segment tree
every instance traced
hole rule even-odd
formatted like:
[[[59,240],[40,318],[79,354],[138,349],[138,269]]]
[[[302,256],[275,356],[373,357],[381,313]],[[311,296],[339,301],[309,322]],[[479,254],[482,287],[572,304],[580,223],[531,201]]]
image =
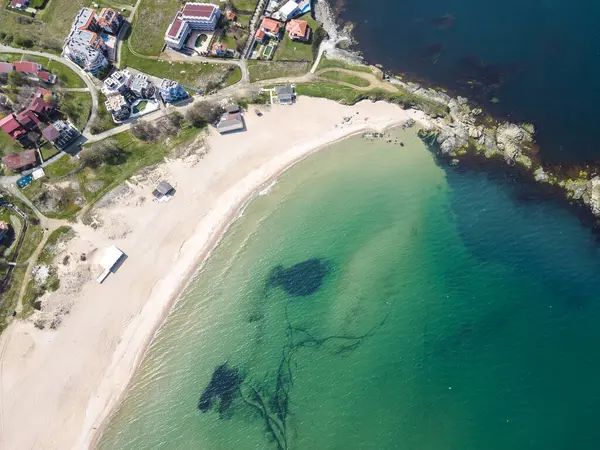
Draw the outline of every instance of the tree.
[[[124,163],[127,159],[128,155],[122,148],[120,148],[117,142],[111,139],[106,139],[108,140],[101,141],[83,149],[79,154],[80,159],[85,167],[96,168],[103,164],[114,165],[119,165]]]
[[[155,126],[150,123],[146,122],[137,122],[131,129],[133,135],[137,138],[143,141],[152,141],[158,138],[160,132]]]
[[[174,111],[174,112],[168,115],[167,118],[168,122],[175,127],[180,128],[181,128],[182,125],[184,120],[184,116],[180,113],[178,111]]]
[[[56,99],[55,95],[51,92],[44,94],[43,99],[44,101],[49,104],[54,105],[56,104]]]
[[[201,127],[209,123],[215,123],[222,114],[224,110],[219,104],[206,101],[194,104],[186,114],[186,119],[197,127]]]

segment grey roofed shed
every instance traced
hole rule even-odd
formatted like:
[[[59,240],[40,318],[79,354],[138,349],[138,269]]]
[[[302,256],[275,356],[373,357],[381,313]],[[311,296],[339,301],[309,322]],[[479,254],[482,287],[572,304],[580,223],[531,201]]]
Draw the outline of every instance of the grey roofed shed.
[[[275,86],[275,90],[278,99],[280,103],[285,103],[289,104],[293,103],[294,98],[295,96],[294,92],[294,88],[290,85],[283,85],[281,86]]]
[[[241,113],[240,112],[232,114],[225,114],[217,124],[217,129],[220,134],[222,134],[234,131],[240,131],[245,129],[245,124]]]
[[[161,195],[167,195],[171,193],[174,189],[169,183],[165,181],[161,181],[157,186],[154,192],[152,193],[156,196]]]

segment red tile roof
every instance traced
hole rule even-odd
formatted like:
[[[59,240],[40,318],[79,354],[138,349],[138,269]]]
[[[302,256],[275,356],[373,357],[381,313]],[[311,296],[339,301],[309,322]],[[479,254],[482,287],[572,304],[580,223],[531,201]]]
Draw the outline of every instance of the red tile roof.
[[[171,25],[169,26],[168,33],[167,33],[169,37],[176,38],[180,29],[183,24],[180,13],[178,13],[175,18]]]
[[[17,170],[22,168],[36,163],[37,159],[35,150],[27,150],[17,154],[13,154],[6,157],[2,158],[2,162],[9,168]]]
[[[14,67],[17,72],[32,73],[38,73],[40,69],[40,65],[37,63],[25,61],[21,62],[16,62],[14,63]]]
[[[278,34],[280,31],[282,23],[269,18],[263,18],[260,28],[266,31],[274,34]]]
[[[50,81],[51,74],[48,72],[43,70],[39,72],[38,73],[38,77],[43,80],[46,81]]]
[[[29,108],[16,115],[17,120],[21,125],[25,126],[31,124],[29,123],[34,123],[35,125],[39,125],[40,121],[36,115],[34,114],[32,110]]]
[[[188,17],[205,18],[209,19],[214,10],[219,8],[215,5],[197,5],[186,3],[182,11],[183,15]]]
[[[291,20],[287,25],[287,30],[290,38],[295,39],[300,39],[307,40],[309,37],[310,29],[308,25],[307,21],[301,20]]]
[[[42,97],[38,97],[33,99],[28,109],[29,110],[33,111],[39,114],[41,113],[45,113],[48,109],[53,109],[53,106],[45,102]]]
[[[9,73],[13,71],[14,69],[14,67],[12,63],[6,62],[0,62],[0,73]]]
[[[60,136],[60,131],[56,129],[53,125],[51,125],[47,127],[42,131],[42,134],[48,141],[53,142]]]
[[[261,41],[264,39],[265,35],[265,31],[259,28],[256,32],[255,37],[257,40]]]
[[[1,129],[6,133],[10,135],[12,135],[14,131],[20,128],[21,126],[17,120],[14,114],[10,114],[0,120],[0,129]]]

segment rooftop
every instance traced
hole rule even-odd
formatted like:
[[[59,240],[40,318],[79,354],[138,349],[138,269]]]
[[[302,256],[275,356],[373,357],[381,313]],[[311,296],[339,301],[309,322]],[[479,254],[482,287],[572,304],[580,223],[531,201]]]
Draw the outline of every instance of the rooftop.
[[[14,67],[17,72],[32,73],[38,73],[41,68],[41,66],[37,63],[25,61],[21,62],[16,62],[14,63]]]
[[[301,20],[291,20],[287,25],[287,30],[291,38],[302,38],[307,39],[307,34],[309,30],[307,21]]]
[[[36,163],[37,159],[35,150],[27,150],[20,153],[10,155],[2,158],[2,162],[8,167],[12,169],[19,169]]]
[[[204,3],[186,3],[182,11],[182,15],[183,15],[185,19],[195,19],[204,18],[209,19],[214,11],[218,9],[218,6],[212,4]]]
[[[278,34],[280,31],[282,23],[278,21],[268,18],[263,18],[262,22],[261,23],[260,28],[266,31],[274,34]]]
[[[20,128],[21,126],[16,119],[14,114],[10,114],[0,120],[0,129],[1,129],[8,134],[9,134],[15,130]]]
[[[9,73],[13,71],[14,69],[14,67],[12,63],[6,62],[0,62],[0,73]]]
[[[42,132],[42,134],[46,140],[50,141],[51,142],[55,141],[60,135],[60,130],[59,130],[52,125],[47,126]]]

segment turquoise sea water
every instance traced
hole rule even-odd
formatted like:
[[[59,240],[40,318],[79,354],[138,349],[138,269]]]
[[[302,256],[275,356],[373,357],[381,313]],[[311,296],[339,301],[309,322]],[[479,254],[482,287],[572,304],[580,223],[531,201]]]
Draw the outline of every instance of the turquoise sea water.
[[[441,166],[411,131],[396,130],[392,134],[406,145],[352,138],[315,154],[286,173],[269,192],[252,201],[180,299],[152,345],[122,405],[109,424],[98,446],[102,449],[413,449],[418,450],[597,449],[599,444],[600,364],[597,346],[600,341],[600,272],[597,242],[587,229],[561,205],[534,197],[501,176]]]

